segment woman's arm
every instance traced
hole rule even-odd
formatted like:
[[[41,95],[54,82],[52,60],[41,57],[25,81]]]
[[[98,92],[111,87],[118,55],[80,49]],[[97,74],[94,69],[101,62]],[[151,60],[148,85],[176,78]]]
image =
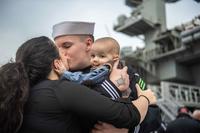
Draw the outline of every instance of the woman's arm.
[[[60,104],[64,110],[73,112],[87,117],[93,119],[102,121],[107,122],[114,125],[114,126],[123,128],[124,127],[129,128],[130,126],[134,126],[138,125],[141,120],[140,115],[143,117],[143,114],[145,114],[147,110],[148,103],[145,98],[140,98],[132,102],[127,101],[127,103],[123,102],[114,101],[106,97],[99,94],[99,93],[92,90],[84,86],[83,86],[73,83],[66,81],[60,81],[58,88],[56,90],[56,95]],[[138,103],[140,103],[140,107],[138,107]]]
[[[98,120],[110,123],[116,126],[117,127],[125,127],[129,128],[130,125],[136,125],[139,123],[140,119],[140,114],[135,106],[129,101],[126,102],[128,103],[123,103],[111,100],[111,99],[101,95],[97,92],[90,89],[84,86],[83,86],[63,80],[59,82],[59,86],[56,90],[56,96],[61,106],[64,110],[73,112],[79,115],[84,116],[89,119],[91,119]]]

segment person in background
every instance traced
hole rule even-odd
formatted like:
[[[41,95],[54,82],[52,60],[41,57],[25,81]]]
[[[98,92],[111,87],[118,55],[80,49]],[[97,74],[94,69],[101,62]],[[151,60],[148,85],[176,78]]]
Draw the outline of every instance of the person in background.
[[[165,129],[159,131],[158,133],[199,133],[200,131],[200,124],[195,119],[190,116],[188,108],[184,107],[180,107],[178,110],[178,114],[175,120],[172,121],[168,123]]]
[[[80,71],[83,73],[87,73],[90,72],[91,68],[90,58],[92,45],[94,41],[93,33],[94,31],[94,23],[85,22],[69,21],[65,21],[54,25],[52,35],[54,40],[56,44],[59,49],[59,51],[65,55],[65,59],[68,63],[67,67],[71,72]],[[105,90],[105,94],[106,92],[111,97],[115,99],[120,98],[122,95],[122,91],[121,93],[119,89],[119,85],[123,84],[123,82],[114,81],[113,83],[110,79],[114,74],[114,73],[118,73],[118,72],[114,70],[112,74],[110,74],[109,78],[103,80],[103,81],[99,86],[99,87],[103,88],[98,90]],[[160,119],[159,109],[156,107],[149,107],[148,113],[148,117],[144,118],[146,119],[146,123],[144,123],[145,128],[146,130],[151,129],[152,131],[152,122],[154,122],[153,128],[157,127],[158,124]],[[130,79],[130,84],[129,89],[130,87],[132,91],[131,94],[131,98],[133,99],[137,99],[138,97],[137,92],[135,86],[136,82],[134,79],[134,73],[133,69],[129,68],[128,71]],[[83,127],[85,123],[86,122],[83,122]],[[100,130],[99,127],[98,130]]]

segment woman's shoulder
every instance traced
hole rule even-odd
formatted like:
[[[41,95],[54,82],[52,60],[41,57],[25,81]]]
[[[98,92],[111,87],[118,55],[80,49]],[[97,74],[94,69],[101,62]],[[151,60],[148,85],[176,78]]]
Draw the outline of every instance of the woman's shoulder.
[[[62,87],[67,88],[65,87],[70,88],[81,88],[86,87],[87,89],[87,87],[79,84],[72,81],[67,81],[69,80],[61,79],[63,80],[59,80],[54,84],[57,86],[59,86],[59,88],[64,88]]]
[[[68,84],[68,82],[63,80],[51,80],[45,79],[47,80],[44,80],[35,85],[36,86],[31,87],[31,91],[39,90],[43,89],[42,90],[46,89],[45,90],[49,89],[47,90],[53,90],[57,88],[61,87],[65,84]]]
[[[87,88],[87,87],[76,83],[71,81],[65,80],[45,80],[41,82],[32,88],[33,92],[35,90],[41,89],[40,90],[44,89],[46,90],[50,90],[57,93],[57,92],[61,93],[59,92],[76,92],[80,90],[81,89]]]
[[[65,88],[66,90],[66,86],[68,88],[81,88],[86,86],[84,86],[74,82],[63,79],[59,79],[61,80],[46,80],[41,83],[42,86],[46,86],[48,88],[55,88],[53,89]]]

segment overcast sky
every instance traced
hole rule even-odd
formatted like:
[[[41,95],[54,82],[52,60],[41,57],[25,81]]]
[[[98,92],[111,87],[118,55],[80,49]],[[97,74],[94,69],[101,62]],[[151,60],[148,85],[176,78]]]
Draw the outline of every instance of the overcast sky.
[[[42,35],[46,36],[51,37],[52,27],[55,24],[59,22],[68,20],[73,21],[90,21],[96,23],[95,28],[95,38],[106,36],[111,36],[118,40],[121,46],[132,46],[134,50],[136,46],[142,47],[142,41],[136,38],[130,37],[120,33],[113,31],[113,24],[117,24],[117,17],[122,14],[129,16],[132,9],[125,5],[125,0],[0,0],[0,64],[4,63],[12,57],[14,57],[16,51],[19,46],[25,41],[30,38]],[[167,26],[169,28],[176,26],[189,21],[195,17],[195,16],[200,15],[200,4],[195,2],[191,0],[182,0],[174,4],[166,4]]]

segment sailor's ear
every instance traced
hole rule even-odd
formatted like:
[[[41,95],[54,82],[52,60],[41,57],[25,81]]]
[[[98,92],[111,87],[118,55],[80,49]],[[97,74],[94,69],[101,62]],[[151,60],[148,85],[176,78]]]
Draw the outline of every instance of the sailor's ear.
[[[93,43],[92,39],[89,37],[85,39],[86,49],[88,51],[90,51]]]

